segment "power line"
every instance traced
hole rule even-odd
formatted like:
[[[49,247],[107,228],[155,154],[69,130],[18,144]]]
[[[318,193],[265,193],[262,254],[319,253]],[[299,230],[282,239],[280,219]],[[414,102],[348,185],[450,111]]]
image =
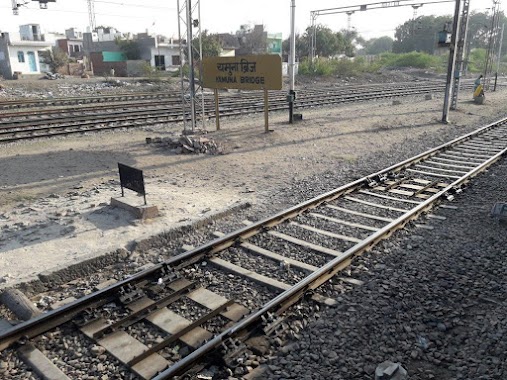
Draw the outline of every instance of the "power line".
[[[136,7],[152,9],[160,9],[171,10],[175,10],[177,9],[173,7],[155,6],[143,5],[135,4],[131,4],[122,2],[118,2],[101,0],[95,0],[95,3],[102,3],[106,4],[119,5],[129,7]]]

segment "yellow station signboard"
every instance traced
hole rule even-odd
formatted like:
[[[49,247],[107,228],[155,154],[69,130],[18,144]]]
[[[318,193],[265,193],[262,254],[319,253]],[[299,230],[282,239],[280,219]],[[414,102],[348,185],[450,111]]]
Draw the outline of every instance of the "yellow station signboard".
[[[282,89],[282,64],[280,55],[246,55],[248,56],[226,57],[208,57],[203,59],[204,83],[204,87],[215,89],[233,89],[256,90],[278,90]]]

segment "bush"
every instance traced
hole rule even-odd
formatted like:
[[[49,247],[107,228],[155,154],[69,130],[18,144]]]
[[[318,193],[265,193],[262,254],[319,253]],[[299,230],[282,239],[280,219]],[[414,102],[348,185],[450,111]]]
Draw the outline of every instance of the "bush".
[[[309,60],[300,61],[298,73],[302,75],[329,76],[334,75],[349,76],[353,76],[365,70],[364,60],[360,59],[353,61],[349,59],[335,59],[317,58],[314,63],[313,68]]]
[[[486,54],[486,49],[478,48],[472,50],[470,54],[469,61],[468,70],[471,72],[479,73],[483,73],[485,68]]]
[[[152,66],[149,62],[145,62],[142,66],[142,70],[143,76],[145,76],[149,80],[153,82],[159,82],[161,79],[162,75],[161,71]]]
[[[303,75],[329,76],[334,74],[334,68],[331,62],[332,61],[328,59],[316,58],[313,65],[311,63],[309,59],[300,62],[298,72]]]
[[[418,52],[412,52],[408,53],[403,53],[399,54],[391,53],[381,54],[380,60],[382,67],[408,67],[426,69],[439,67],[441,62],[441,58],[426,53]]]
[[[335,75],[344,76],[356,76],[362,73],[369,73],[376,72],[383,68],[407,68],[432,69],[438,71],[445,71],[448,56],[435,56],[425,53],[415,52],[398,54],[394,53],[386,53],[379,56],[379,58],[369,63],[362,57],[357,57],[353,60],[347,58],[335,59],[317,58],[314,63],[313,68],[308,59],[301,61],[299,65],[299,74],[304,75],[327,76]]]

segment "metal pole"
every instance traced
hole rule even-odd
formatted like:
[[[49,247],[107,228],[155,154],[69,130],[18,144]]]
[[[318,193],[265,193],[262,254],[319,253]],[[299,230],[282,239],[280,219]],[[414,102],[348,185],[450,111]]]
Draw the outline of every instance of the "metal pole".
[[[294,101],[295,93],[294,89],[295,81],[295,6],[295,0],[291,0],[291,14],[290,37],[290,49],[288,69],[289,73],[290,81],[290,86],[288,98],[289,102],[289,123],[292,124],[294,120],[293,119]]]
[[[269,103],[268,90],[266,89],[264,89],[264,109],[265,129],[265,133],[268,133],[269,131]]]
[[[311,12],[311,21],[310,34],[311,32],[310,41],[310,64],[312,68],[314,63],[316,50],[316,19],[317,15],[315,12]]]
[[[191,110],[191,128],[193,132],[195,129],[196,114],[195,109],[195,82],[194,67],[193,52],[192,41],[193,37],[192,28],[192,9],[191,0],[186,0],[186,6],[187,28],[187,50],[188,54],[189,76],[190,102]]]
[[[490,77],[493,67],[494,58],[495,42],[495,35],[497,26],[498,6],[498,0],[493,0],[491,27],[490,31],[488,47],[486,58],[485,68],[483,80],[485,90],[489,90],[490,81]]]
[[[215,107],[216,125],[216,129],[217,131],[220,130],[220,124],[219,105],[219,98],[218,89],[214,89]]]
[[[201,19],[200,4],[200,0],[197,5],[198,9],[197,8],[198,14],[198,26],[199,34],[198,38],[199,48],[199,92],[201,96],[201,100],[200,104],[201,108],[201,128],[205,131],[205,105],[203,89],[203,57],[202,48]]]
[[[469,12],[470,0],[463,0],[463,6],[461,14],[461,18],[460,22],[459,31],[456,56],[455,71],[452,88],[451,97],[451,105],[449,109],[456,110],[457,106],[461,82],[461,78],[462,72],[464,68],[464,51],[466,47],[467,36],[468,32],[469,18]]]
[[[449,58],[448,67],[447,77],[443,111],[442,122],[447,124],[449,121],[448,116],[450,109],[450,101],[452,90],[452,83],[454,75],[456,60],[457,47],[458,40],[457,36],[459,29],[460,14],[460,10],[461,0],[456,0],[451,41]]]
[[[182,16],[181,18],[182,9],[180,6],[180,0],[177,0],[178,14],[178,29],[180,57],[180,82],[182,101],[183,121],[184,127],[184,131],[186,134],[187,120],[185,100],[184,71],[184,50],[182,30]]]
[[[497,64],[497,74],[500,70],[501,56],[502,52],[502,48],[504,33],[505,23],[503,23],[502,26],[500,37],[499,47],[498,51]]]

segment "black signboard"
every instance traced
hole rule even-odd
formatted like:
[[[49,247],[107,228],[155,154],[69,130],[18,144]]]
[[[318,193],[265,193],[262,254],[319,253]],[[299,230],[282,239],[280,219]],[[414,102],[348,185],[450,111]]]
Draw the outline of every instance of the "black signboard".
[[[146,195],[144,183],[143,171],[120,163],[118,163],[122,194],[122,198],[124,195],[124,187],[144,196],[144,202],[146,206]]]

